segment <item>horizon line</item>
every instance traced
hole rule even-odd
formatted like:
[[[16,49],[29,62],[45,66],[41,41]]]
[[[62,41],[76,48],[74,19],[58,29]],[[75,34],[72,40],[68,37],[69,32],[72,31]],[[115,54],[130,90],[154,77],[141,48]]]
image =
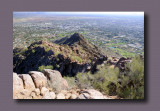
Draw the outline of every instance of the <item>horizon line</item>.
[[[140,11],[141,12],[135,12],[129,11],[131,12],[126,11],[128,12],[122,12],[124,11],[120,12],[115,11],[117,12],[96,12],[92,11],[94,12],[90,11],[85,12],[81,11],[78,11],[80,12],[76,11],[71,12],[69,11],[70,12],[66,11],[67,12],[63,11],[62,12],[60,11],[53,12],[49,11],[48,12],[46,11],[41,11],[43,12],[39,11],[28,12],[26,11],[22,11],[18,12],[20,11],[16,11],[12,13],[15,14],[17,13],[22,14],[26,14],[24,13],[28,14],[26,13],[35,14],[33,13],[37,14],[35,13],[39,14],[38,13],[44,14],[42,13],[47,14],[68,14],[81,15],[79,14],[83,15],[81,14],[88,15],[125,15],[138,16],[142,15],[141,16],[143,15],[144,17],[144,12]]]

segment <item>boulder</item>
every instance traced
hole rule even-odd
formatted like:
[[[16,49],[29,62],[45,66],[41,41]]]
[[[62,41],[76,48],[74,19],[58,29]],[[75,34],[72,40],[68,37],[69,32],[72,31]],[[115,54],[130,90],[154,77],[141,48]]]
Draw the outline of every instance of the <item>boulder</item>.
[[[45,94],[46,93],[50,91],[45,87],[42,87],[41,90],[41,95],[44,96]]]
[[[65,99],[65,95],[62,93],[58,93],[56,99]]]
[[[116,66],[113,65],[109,66],[109,68],[114,69],[114,67]]]
[[[50,93],[48,92],[44,94],[42,98],[43,99],[51,99]]]
[[[94,89],[87,89],[83,91],[82,91],[80,95],[79,94],[78,99],[106,99],[101,92],[98,91]]]
[[[91,99],[90,95],[87,93],[83,93],[81,94],[76,98],[79,99]]]
[[[67,90],[69,88],[68,83],[63,77],[62,79],[62,89]]]
[[[71,93],[67,93],[65,97],[67,99],[69,99],[70,98],[72,94]]]
[[[31,95],[30,97],[31,92],[25,89],[22,90],[18,93],[15,95],[14,94],[14,99],[27,99],[31,98],[32,99]]]
[[[73,94],[77,93],[76,90],[73,89],[69,91],[72,93]]]
[[[15,73],[13,73],[13,98],[16,99],[17,99],[16,95],[22,91],[23,89],[24,91],[23,83],[22,79]]]
[[[43,73],[35,71],[30,71],[29,73],[31,76],[36,87],[36,88],[40,88],[41,90],[42,87],[46,87],[47,85],[47,79],[44,75]]]
[[[36,96],[37,96],[35,92],[31,92],[31,94],[30,94],[32,98],[36,98]]]
[[[36,96],[32,99],[42,99],[42,96],[38,95],[39,96]]]
[[[37,94],[35,95],[40,95],[40,90],[41,89],[37,88],[33,91]]]
[[[24,85],[24,88],[30,91],[31,93],[35,88],[35,86],[31,77],[29,74],[22,74],[18,76],[21,77],[23,81]]]
[[[60,93],[63,93],[65,95],[69,92],[66,90],[61,90]]]
[[[55,99],[56,96],[54,92],[46,92],[42,98],[43,99]]]
[[[53,100],[54,98],[55,100],[56,96],[54,92],[50,92],[50,96]]]
[[[77,97],[77,95],[76,94],[72,94],[70,98],[71,99],[76,99]]]
[[[57,91],[62,91],[60,90],[67,89],[68,88],[68,84],[66,80],[62,78],[62,76],[60,72],[55,70],[48,69],[44,69],[43,73],[44,73],[47,78],[48,78],[50,82],[50,86]]]

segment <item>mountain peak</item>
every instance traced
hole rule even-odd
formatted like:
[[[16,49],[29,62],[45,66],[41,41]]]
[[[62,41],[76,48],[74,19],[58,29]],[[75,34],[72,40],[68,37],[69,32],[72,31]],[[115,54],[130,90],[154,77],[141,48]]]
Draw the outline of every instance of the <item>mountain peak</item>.
[[[56,40],[55,43],[60,44],[66,44],[70,46],[77,44],[86,43],[87,41],[82,35],[78,33],[75,33],[69,37],[65,37],[59,40]]]
[[[79,33],[75,33],[70,37],[82,38],[84,39],[84,37]]]
[[[80,47],[87,52],[89,52],[92,56],[96,57],[100,57],[102,55],[107,55],[103,53],[105,51],[103,51],[99,48],[90,42],[86,39],[84,38],[86,37],[82,37],[84,36],[78,33],[75,33],[69,37],[65,37],[59,40],[56,40],[55,42],[56,44],[65,45],[65,44],[69,46],[79,46]]]

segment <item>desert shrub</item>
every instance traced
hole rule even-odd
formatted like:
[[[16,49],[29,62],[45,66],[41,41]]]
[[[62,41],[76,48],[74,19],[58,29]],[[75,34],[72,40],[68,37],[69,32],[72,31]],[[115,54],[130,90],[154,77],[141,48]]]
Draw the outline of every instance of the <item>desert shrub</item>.
[[[60,68],[60,65],[56,64],[56,68]]]
[[[122,98],[129,99],[143,99],[144,97],[144,60],[143,60],[138,56],[133,58],[131,63],[126,64],[126,69],[125,71],[126,75],[121,74],[121,73],[118,68],[113,69],[106,65],[104,67],[98,66],[99,71],[98,72],[94,74],[88,73],[79,73],[76,75],[77,81],[77,86],[80,88],[85,88],[92,87],[106,94],[111,95],[117,95]],[[120,81],[122,82],[119,82]]]
[[[95,77],[94,76],[93,87],[94,87],[99,90],[107,94],[111,95],[116,94],[117,85],[119,70],[118,68],[114,69],[108,68],[110,67],[106,65],[105,67],[101,67],[98,72],[94,75]]]
[[[50,48],[46,48],[45,51],[45,52],[49,52],[51,49]]]
[[[29,49],[27,48],[23,48],[22,51],[22,53],[24,53]]]
[[[90,88],[92,84],[91,83],[93,79],[93,75],[89,73],[79,73],[76,75],[77,83],[76,81],[77,86],[81,89],[86,88]]]
[[[56,56],[61,53],[57,51],[54,51],[54,55]]]
[[[69,87],[69,89],[77,88],[77,86],[75,82],[75,78],[73,77],[64,77],[64,79],[66,79],[68,83]]]
[[[33,48],[32,51],[32,53],[35,53],[36,52]]]
[[[81,58],[77,56],[72,56],[71,58],[74,60],[76,60],[80,62],[81,63],[82,62],[82,58]]]
[[[38,71],[42,71],[41,72],[45,69],[53,69],[53,66],[51,65],[46,66],[42,65],[43,66],[39,66]]]
[[[91,60],[89,58],[88,63],[91,63]]]
[[[121,76],[121,80],[122,82],[120,86],[119,87],[118,95],[124,98],[131,99],[143,99],[144,97],[144,60],[141,59],[140,56],[137,56],[133,58],[131,63],[127,64],[126,66],[129,70],[128,72],[126,69],[126,71],[128,75],[126,76]]]
[[[29,48],[16,48],[13,50],[13,54],[14,56],[19,55],[24,55],[25,53],[28,49]]]
[[[116,93],[111,91],[114,89],[115,91],[116,89],[115,87],[117,86],[112,86],[112,84],[116,84],[115,85],[117,84],[117,80],[119,71],[116,67],[115,71],[114,69],[111,69],[107,66],[103,67],[102,66],[100,70],[99,68],[99,70],[96,74],[86,73],[78,73],[76,77],[78,81],[78,83],[77,81],[78,87],[83,88],[88,88],[92,87],[101,91],[107,94],[110,93],[111,96],[113,94],[111,93]],[[112,89],[112,90],[108,90],[111,89]]]

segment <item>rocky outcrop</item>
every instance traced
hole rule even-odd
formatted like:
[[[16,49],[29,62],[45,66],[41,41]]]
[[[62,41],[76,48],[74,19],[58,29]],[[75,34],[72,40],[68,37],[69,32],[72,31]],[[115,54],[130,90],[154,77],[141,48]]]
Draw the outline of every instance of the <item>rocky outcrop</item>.
[[[68,88],[68,84],[66,80],[62,78],[62,76],[59,71],[49,69],[45,69],[43,72],[46,77],[48,77],[49,83],[51,86],[53,88],[58,91],[65,89],[67,90]]]
[[[13,96],[14,98],[18,98],[19,93],[23,90],[24,90],[23,83],[22,79],[15,73],[13,73]]]
[[[123,72],[125,71],[125,64],[131,62],[132,61],[131,58],[127,58],[121,57],[118,61],[117,63],[116,61],[115,68],[118,67],[122,73]]]
[[[35,86],[32,79],[30,75],[26,74],[22,74],[18,76],[21,77],[23,81],[24,89],[26,89],[30,91],[31,93],[34,89],[35,91]]]
[[[43,73],[35,71],[32,71],[28,73],[30,74],[32,78],[34,83],[35,83],[36,88],[40,88],[41,90],[42,87],[46,87],[47,85],[47,79],[44,75]]]
[[[16,99],[108,99],[103,94],[96,90],[92,89],[71,89],[69,90],[68,82],[62,77],[59,71],[52,70],[48,69],[45,69],[43,73],[42,72],[32,71],[28,74],[21,74],[13,73],[13,98]]]

